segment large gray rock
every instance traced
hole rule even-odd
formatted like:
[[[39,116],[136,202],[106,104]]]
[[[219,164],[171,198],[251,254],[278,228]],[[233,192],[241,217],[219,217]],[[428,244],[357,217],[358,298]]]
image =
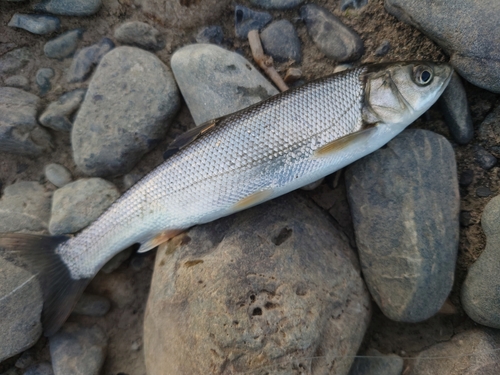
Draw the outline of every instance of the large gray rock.
[[[462,0],[451,3],[447,0],[385,0],[385,7],[387,11],[403,21],[421,30],[444,49],[450,57],[450,62],[461,76],[477,86],[496,92],[500,92],[500,44],[497,39],[500,34],[500,2],[496,0]]]
[[[65,185],[54,192],[52,203],[52,213],[49,225],[49,230],[52,235],[66,234],[76,232],[84,228],[99,217],[120,195],[118,189],[111,183],[100,178],[84,178]]]
[[[450,341],[437,344],[422,352],[417,356],[415,360],[410,361],[410,370],[407,375],[496,375],[500,373],[500,354],[497,347],[500,343],[500,338],[498,333],[492,331],[475,329],[455,335]]]
[[[42,328],[40,320],[43,302],[42,295],[36,276],[31,274],[25,270],[5,260],[1,255],[1,249],[0,251],[0,354],[0,362],[25,350],[33,345],[42,334]]]
[[[263,77],[256,68],[240,55],[211,44],[194,44],[183,47],[174,53],[171,60],[172,70],[184,98],[197,125],[201,124],[209,120],[240,110],[278,93],[278,90]]]
[[[176,113],[180,105],[180,97],[173,77],[169,69],[152,53],[133,47],[119,47],[106,54],[101,61],[91,81],[83,103],[74,122],[71,135],[74,158],[77,165],[86,174],[97,176],[126,174],[144,154],[152,149],[165,135],[170,121]]]
[[[346,184],[363,274],[372,296],[386,316],[396,321],[411,322],[423,321],[438,312],[452,288],[458,246],[460,201],[454,151],[448,141],[443,137],[426,130],[407,130],[388,143],[386,148],[380,149],[348,167],[346,174]]]
[[[292,373],[293,366],[299,366],[303,373],[346,375],[361,341],[370,318],[370,302],[361,278],[346,254],[352,251],[345,239],[331,224],[326,214],[313,203],[294,193],[251,209],[190,230],[187,234],[179,236],[158,250],[145,319],[144,332],[144,346],[148,375],[193,374],[219,374],[249,372],[263,367],[271,373]]]
[[[481,222],[483,230],[486,236],[486,247],[477,260],[469,269],[467,276],[461,290],[462,295],[461,297],[462,305],[467,314],[475,321],[480,324],[495,328],[500,328],[500,281],[498,274],[500,267],[500,196],[496,196],[485,206],[482,216]]]
[[[37,133],[42,130],[37,124],[36,119],[36,115],[39,99],[36,95],[31,94],[20,89],[12,87],[0,87],[0,152],[5,152],[26,155],[36,156],[41,154],[48,146],[39,141]]]
[[[23,231],[46,231],[50,217],[50,210],[51,194],[45,190],[43,186],[35,182],[22,181],[5,187],[3,196],[0,201],[0,233],[5,233]]]

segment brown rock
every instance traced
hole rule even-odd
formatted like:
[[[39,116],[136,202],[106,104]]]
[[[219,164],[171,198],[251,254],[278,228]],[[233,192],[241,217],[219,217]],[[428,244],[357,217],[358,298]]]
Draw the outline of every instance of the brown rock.
[[[295,193],[243,212],[193,229],[159,248],[145,317],[144,348],[148,375],[217,374],[232,374],[260,369],[252,374],[286,372],[299,368],[301,374],[347,374],[365,332],[370,316],[369,297],[361,279],[346,254],[352,251],[343,236],[331,225],[328,217],[313,204]]]

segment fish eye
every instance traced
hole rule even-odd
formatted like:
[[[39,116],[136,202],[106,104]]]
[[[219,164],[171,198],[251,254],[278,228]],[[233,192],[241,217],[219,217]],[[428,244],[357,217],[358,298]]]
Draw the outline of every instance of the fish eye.
[[[433,77],[433,72],[431,68],[427,66],[423,65],[421,65],[414,68],[414,81],[420,86],[425,86],[429,84],[432,81]]]

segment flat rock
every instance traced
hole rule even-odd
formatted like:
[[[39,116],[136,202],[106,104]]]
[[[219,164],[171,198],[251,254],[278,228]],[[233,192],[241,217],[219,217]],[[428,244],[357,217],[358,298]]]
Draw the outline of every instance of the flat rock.
[[[97,295],[87,293],[83,293],[72,312],[73,314],[77,314],[91,316],[104,316],[109,310],[111,306],[110,302],[107,298]]]
[[[407,375],[495,375],[500,373],[500,356],[498,349],[500,342],[498,333],[490,330],[486,330],[474,329],[457,334],[450,341],[437,344],[422,352],[417,356],[415,360],[410,361],[410,370]],[[440,358],[437,360],[430,360],[429,357],[435,357]]]
[[[148,375],[242,373],[264,368],[269,373],[295,373],[293,369],[300,368],[302,373],[331,374],[346,375],[362,339],[370,317],[370,302],[364,285],[347,254],[352,252],[343,235],[334,228],[325,214],[313,203],[294,193],[248,210],[193,229],[158,249],[150,293],[145,315],[144,334],[144,350]]]
[[[364,51],[363,43],[357,33],[342,23],[342,21],[324,8],[313,4],[308,4],[300,7],[300,14],[307,27],[308,34],[322,53],[338,62],[345,62],[358,60],[363,55]]]
[[[158,30],[146,23],[137,21],[130,21],[119,26],[114,32],[114,36],[117,41],[123,44],[135,46],[145,49],[155,51],[160,50],[165,47],[165,41],[164,39]]]
[[[36,276],[6,260],[0,256],[0,297],[0,338],[0,362],[21,352],[27,349],[36,343],[42,333],[42,328],[40,320],[43,302],[42,295]],[[2,217],[1,222],[5,221]]]
[[[252,30],[260,30],[272,20],[272,15],[266,12],[255,11],[244,6],[240,5],[235,5],[235,32],[238,38],[245,40],[247,40],[248,32]]]
[[[55,38],[47,42],[44,46],[44,54],[49,58],[58,59],[62,59],[71,56],[76,51],[79,40],[81,39],[84,31],[83,29],[75,29],[66,32]]]
[[[240,55],[211,44],[194,44],[183,47],[174,53],[171,60],[172,71],[195,122],[198,125],[212,119],[217,118],[247,107],[278,93],[277,89],[263,77],[256,68]]]
[[[58,100],[49,104],[49,105],[42,114],[39,119],[40,123],[45,126],[58,131],[71,131],[72,125],[71,116],[77,111],[81,104],[86,93],[86,89],[76,89],[62,95]]]
[[[255,6],[262,8],[271,9],[280,9],[278,10],[290,9],[296,7],[304,2],[304,0],[250,0],[250,3]]]
[[[14,76],[8,77],[8,78],[4,80],[5,86],[8,86],[22,89],[26,91],[28,91],[30,87],[29,79],[21,75],[16,75]]]
[[[39,103],[39,98],[34,95],[20,89],[11,87],[0,87],[0,151],[5,152],[26,155],[38,156],[45,150],[47,145],[36,138],[37,132],[41,128],[37,125],[36,118],[36,114]]]
[[[455,1],[452,6],[448,0],[425,0],[421,1],[407,0],[385,0],[385,7],[387,11],[401,20],[417,28],[443,48],[450,57],[450,62],[459,74],[471,83],[494,92],[500,92],[500,45],[497,40],[500,34],[500,2],[493,0],[480,1],[472,0]]]
[[[488,203],[484,209],[481,220],[481,224],[486,237],[486,247],[473,265],[469,268],[467,276],[462,286],[461,293],[461,299],[462,305],[468,316],[478,323],[484,325],[495,328],[500,328],[500,282],[498,276],[498,270],[500,266],[500,196],[496,196]]]
[[[57,17],[45,15],[39,15],[23,14],[15,13],[12,17],[7,26],[23,29],[30,32],[34,34],[42,35],[49,34],[56,31],[60,30],[60,21]]]
[[[103,38],[100,42],[77,51],[67,72],[67,80],[69,83],[82,82],[86,80],[90,75],[94,66],[98,64],[104,55],[114,48],[115,44],[108,38]]]
[[[84,178],[65,185],[61,188],[55,191],[52,200],[52,213],[49,225],[49,230],[52,235],[74,233],[84,228],[99,217],[120,195],[119,191],[112,183],[100,178]]]
[[[475,134],[470,111],[465,90],[460,78],[455,71],[446,89],[438,100],[443,114],[452,136],[455,141],[460,144],[466,144],[470,142]]]
[[[302,57],[301,48],[301,44],[296,31],[292,24],[287,20],[283,19],[278,21],[273,22],[265,28],[263,30],[260,36],[265,53],[271,56],[275,60],[279,62],[284,62],[288,60],[292,60],[300,64]]]
[[[95,14],[100,8],[102,4],[102,0],[44,0],[39,3],[34,5],[34,10],[39,11],[46,12],[54,14],[70,16],[89,16]]]
[[[0,233],[4,233],[24,231],[46,231],[49,223],[50,215],[51,194],[44,189],[44,187],[36,182],[22,181],[5,187],[3,195],[0,201]]]
[[[394,354],[385,355],[374,349],[369,349],[361,356],[356,358],[350,370],[349,375],[402,375],[404,362],[402,358]]]
[[[165,136],[169,123],[180,107],[180,97],[173,77],[169,69],[152,53],[133,47],[119,47],[104,55],[91,81],[85,98],[74,122],[71,135],[73,153],[76,164],[84,173],[95,176],[118,175],[128,173],[144,154],[152,149]]]
[[[386,148],[380,149],[348,167],[346,174],[346,184],[363,274],[372,296],[386,316],[393,320],[405,322],[417,322],[425,320],[438,312],[450,292],[453,282],[459,235],[459,212],[460,200],[454,151],[450,144],[444,137],[426,130],[406,130],[387,144]]]
[[[28,47],[22,47],[8,52],[0,56],[0,74],[15,74],[27,64],[32,58],[32,53]]]
[[[49,340],[52,363],[55,375],[66,375],[70,374],[81,375],[95,375],[99,374],[105,359],[107,344],[107,337],[104,331],[96,325],[91,327],[82,326],[75,323],[66,323],[55,335],[51,336]]]
[[[58,187],[62,187],[62,186],[66,185],[72,181],[72,177],[70,171],[62,165],[54,163],[49,163],[51,164],[46,165],[44,169],[45,175],[48,181]]]

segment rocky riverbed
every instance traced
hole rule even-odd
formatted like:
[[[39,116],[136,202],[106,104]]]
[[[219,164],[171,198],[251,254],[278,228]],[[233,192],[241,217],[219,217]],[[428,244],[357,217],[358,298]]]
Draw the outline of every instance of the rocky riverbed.
[[[92,281],[61,331],[49,338],[41,337],[42,292],[36,278],[23,268],[0,257],[0,375],[98,374],[129,375],[178,374],[431,374],[500,374],[500,301],[498,271],[500,264],[500,83],[500,3],[496,0],[315,0],[241,0],[0,0],[0,233],[19,232],[53,235],[77,233],[98,217],[122,193],[163,161],[168,144],[178,135],[210,119],[244,108],[279,92],[252,60],[247,31],[258,29],[265,53],[273,57],[276,69],[292,88],[350,65],[403,60],[450,61],[457,73],[439,102],[387,146],[329,177],[313,190],[301,190],[236,215],[194,228],[151,253],[137,254],[132,247],[114,257]]]

